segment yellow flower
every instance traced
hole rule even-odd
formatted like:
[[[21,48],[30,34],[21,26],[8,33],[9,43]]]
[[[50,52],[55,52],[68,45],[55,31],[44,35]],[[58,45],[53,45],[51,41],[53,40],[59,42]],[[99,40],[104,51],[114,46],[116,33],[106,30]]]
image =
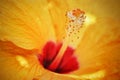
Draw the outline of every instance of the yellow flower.
[[[82,0],[0,0],[0,80],[119,80],[120,78],[120,57],[119,59],[120,53],[120,28],[119,24],[120,22],[120,18],[119,1],[107,0],[98,1]],[[74,54],[76,57],[80,66],[80,68],[70,73],[66,74],[57,73],[44,68],[41,64],[37,56],[42,54],[44,46],[49,40],[57,44],[61,42],[65,46],[61,50],[64,52],[68,46],[73,47],[75,51]],[[77,8],[84,10],[86,14],[85,22],[78,32],[76,28],[77,33],[75,34],[69,34],[73,37],[68,37],[69,33],[69,29],[66,30],[66,25],[73,25],[77,26],[76,24],[72,24],[66,21],[66,11],[70,11]],[[73,15],[77,17],[81,13],[77,12],[79,13]]]

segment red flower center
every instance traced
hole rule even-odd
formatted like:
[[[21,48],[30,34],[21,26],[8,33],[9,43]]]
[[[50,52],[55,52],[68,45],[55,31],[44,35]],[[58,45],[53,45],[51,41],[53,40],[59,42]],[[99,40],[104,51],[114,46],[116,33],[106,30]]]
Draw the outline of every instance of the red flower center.
[[[60,59],[55,56],[57,56],[59,51],[60,51],[62,44],[54,44],[56,43],[49,41],[51,42],[47,42],[43,49],[42,55],[41,53],[38,57],[38,58],[40,62],[40,64],[42,64],[44,68],[57,73],[68,73],[78,69],[79,67],[79,65],[76,58],[73,54],[74,53],[74,49],[68,46],[63,55],[61,59],[60,57]],[[53,63],[54,61],[54,65]]]

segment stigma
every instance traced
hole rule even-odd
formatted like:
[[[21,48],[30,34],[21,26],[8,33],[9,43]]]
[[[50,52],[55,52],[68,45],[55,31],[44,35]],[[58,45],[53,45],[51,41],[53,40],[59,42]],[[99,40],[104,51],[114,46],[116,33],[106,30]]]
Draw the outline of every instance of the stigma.
[[[79,67],[79,61],[78,63],[77,58],[74,54],[75,48],[76,45],[74,43],[78,41],[79,41],[79,33],[82,26],[85,18],[84,13],[84,12],[79,9],[73,9],[75,10],[68,11],[66,14],[66,34],[65,38],[62,43],[58,43],[60,44],[50,41],[48,41],[45,45],[43,49],[43,50],[42,54],[38,56],[38,58],[40,62],[43,66],[44,68],[57,73],[67,73],[77,70]],[[74,46],[72,45],[73,43],[74,45]]]

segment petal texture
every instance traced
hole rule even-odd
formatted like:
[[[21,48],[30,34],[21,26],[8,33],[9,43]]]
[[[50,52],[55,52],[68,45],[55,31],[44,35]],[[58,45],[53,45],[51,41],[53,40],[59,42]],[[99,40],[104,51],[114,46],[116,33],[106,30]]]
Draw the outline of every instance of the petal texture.
[[[5,1],[1,1],[0,6],[0,39],[4,41],[11,41],[16,44],[16,45],[26,49],[42,48],[41,47],[46,41],[51,40],[55,40],[55,36],[53,27],[49,13],[47,7],[46,9],[47,3],[46,1],[38,1],[40,0],[32,1],[27,0],[23,1],[19,0],[18,1],[14,0],[10,1],[11,0],[3,0]]]
[[[69,6],[68,5],[67,1],[61,0],[47,0],[48,2],[48,9],[49,13],[51,16],[51,20],[53,24],[53,28],[54,27],[57,39],[58,42],[62,42],[60,41],[64,38],[65,34],[65,25],[66,21],[65,23],[66,19],[66,16],[65,18],[66,11],[67,11]]]
[[[0,80],[32,80],[34,77],[35,76],[39,74],[41,74],[42,69],[39,64],[37,58],[33,55],[26,55],[27,53],[29,54],[33,52],[35,51],[33,51],[25,50],[20,48],[9,42],[4,42],[0,41]]]
[[[105,76],[110,76],[107,78],[111,77],[111,78],[113,77],[114,79],[119,80],[120,78],[119,79],[120,71],[120,57],[119,59],[120,53],[119,55],[120,51],[120,32],[119,21],[117,21],[114,19],[101,19],[97,20],[96,24],[92,25],[88,28],[86,30],[82,39],[78,48],[77,47],[76,55],[77,53],[79,57],[79,61],[81,65],[81,69],[76,73],[79,74],[85,74],[95,72],[101,70],[105,70],[106,72]],[[112,74],[116,74],[119,76],[114,75]],[[112,77],[109,75],[113,75]]]

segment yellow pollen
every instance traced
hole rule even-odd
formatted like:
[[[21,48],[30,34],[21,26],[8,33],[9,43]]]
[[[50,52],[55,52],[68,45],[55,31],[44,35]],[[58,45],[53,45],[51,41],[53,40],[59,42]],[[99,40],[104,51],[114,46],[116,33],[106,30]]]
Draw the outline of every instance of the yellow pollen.
[[[76,42],[77,41],[79,41],[80,37],[79,32],[80,34],[80,29],[82,26],[85,18],[84,13],[84,12],[79,9],[73,9],[75,10],[68,11],[66,15],[67,19],[66,28],[66,36],[63,42],[63,44],[58,54],[50,66],[51,68],[51,65],[56,64],[56,67],[59,65],[55,63],[59,63],[61,60],[64,54],[64,53],[68,46],[72,46],[74,49],[77,45],[75,43],[75,46],[71,45],[72,44]]]
[[[17,57],[16,55],[16,59],[22,67],[27,67],[25,68],[29,67],[28,61],[23,57],[18,55]]]

